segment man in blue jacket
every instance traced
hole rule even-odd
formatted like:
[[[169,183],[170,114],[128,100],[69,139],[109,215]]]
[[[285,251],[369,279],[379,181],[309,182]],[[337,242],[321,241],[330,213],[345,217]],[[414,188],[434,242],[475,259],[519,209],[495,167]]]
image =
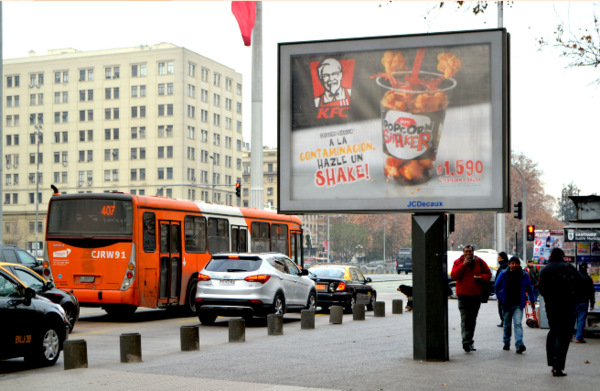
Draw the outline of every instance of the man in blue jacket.
[[[502,305],[504,320],[503,325],[504,331],[503,339],[504,345],[503,350],[510,350],[511,332],[511,320],[514,321],[516,347],[516,353],[520,354],[524,352],[526,348],[523,342],[523,330],[522,325],[523,313],[527,300],[526,294],[529,295],[530,302],[535,302],[535,297],[530,280],[529,275],[521,268],[520,261],[517,257],[512,257],[509,261],[509,268],[500,273],[496,279],[495,288],[497,298]]]

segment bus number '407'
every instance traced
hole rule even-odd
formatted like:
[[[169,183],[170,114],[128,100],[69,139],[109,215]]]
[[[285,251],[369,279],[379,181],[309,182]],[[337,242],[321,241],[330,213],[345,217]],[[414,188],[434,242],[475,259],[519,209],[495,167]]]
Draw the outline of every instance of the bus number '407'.
[[[101,213],[106,216],[112,216],[114,213],[116,206],[103,206],[102,211]]]

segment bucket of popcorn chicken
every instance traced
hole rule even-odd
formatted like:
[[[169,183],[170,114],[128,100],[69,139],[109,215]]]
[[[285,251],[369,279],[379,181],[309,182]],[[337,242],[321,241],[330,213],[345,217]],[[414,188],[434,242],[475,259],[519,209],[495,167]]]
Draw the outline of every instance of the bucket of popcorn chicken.
[[[439,73],[420,71],[425,49],[419,49],[412,71],[406,71],[405,60],[400,51],[387,51],[382,60],[387,72],[376,75],[376,83],[386,90],[381,103],[383,140],[383,150],[386,155],[384,172],[388,180],[393,180],[402,185],[417,185],[429,181],[434,171],[434,164],[446,114],[450,94],[457,84],[453,77],[461,67],[461,61],[450,53],[442,53],[437,56]]]

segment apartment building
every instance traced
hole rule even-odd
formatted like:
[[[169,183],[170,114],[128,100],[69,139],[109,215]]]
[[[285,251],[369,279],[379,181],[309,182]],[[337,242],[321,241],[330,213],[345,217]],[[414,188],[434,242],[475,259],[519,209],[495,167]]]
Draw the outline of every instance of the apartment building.
[[[84,52],[72,48],[51,50],[44,57],[29,51],[29,57],[4,60],[4,172],[4,242],[28,247],[35,236],[35,203],[39,201],[40,221],[38,228],[42,242],[47,203],[52,193],[49,185],[54,184],[63,193],[92,193],[117,191],[143,195],[162,195],[174,198],[211,201],[221,204],[237,205],[234,184],[242,179],[242,104],[243,88],[242,75],[232,69],[184,48],[168,43],[154,45]],[[36,183],[40,190],[36,196]],[[39,175],[36,169],[39,161]]]
[[[263,181],[265,209],[277,209],[277,188],[278,184],[277,167],[277,149],[265,146],[263,149]],[[299,215],[305,229],[305,234],[310,233],[312,240],[312,250],[305,247],[304,252],[305,256],[323,256],[323,247],[324,243],[327,239],[327,218],[323,215]],[[244,144],[243,153],[243,170],[242,201],[244,207],[249,205],[251,154],[250,149],[248,144]]]

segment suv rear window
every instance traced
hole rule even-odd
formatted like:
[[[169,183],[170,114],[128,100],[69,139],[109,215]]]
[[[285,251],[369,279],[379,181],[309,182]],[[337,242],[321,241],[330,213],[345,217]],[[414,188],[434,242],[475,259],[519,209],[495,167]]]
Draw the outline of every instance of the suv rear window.
[[[262,259],[237,259],[219,258],[217,259],[213,259],[209,262],[205,268],[205,270],[215,272],[249,272],[258,270],[262,263]]]

